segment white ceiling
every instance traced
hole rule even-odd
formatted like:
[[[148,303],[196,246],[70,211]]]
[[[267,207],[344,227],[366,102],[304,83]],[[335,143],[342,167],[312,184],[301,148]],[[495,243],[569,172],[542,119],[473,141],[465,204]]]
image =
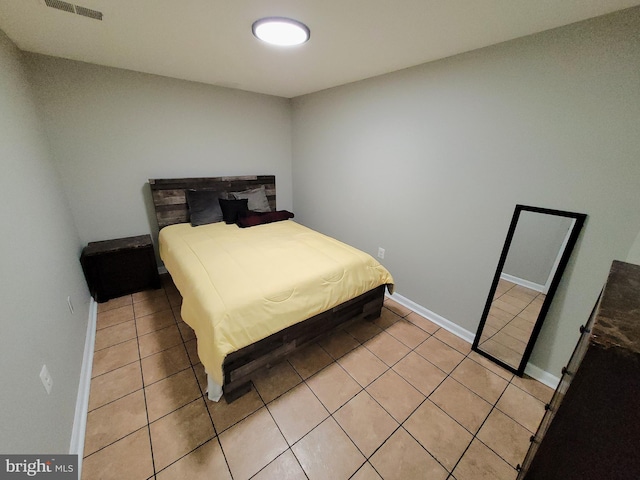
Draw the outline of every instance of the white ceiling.
[[[66,0],[71,3],[103,12],[104,20],[100,21],[46,7],[43,0],[0,0],[0,27],[19,48],[26,51],[290,98],[412,66],[615,11],[640,4],[640,0]],[[258,41],[251,33],[251,23],[264,16],[287,16],[306,23],[312,32],[310,41],[299,47],[272,47]]]

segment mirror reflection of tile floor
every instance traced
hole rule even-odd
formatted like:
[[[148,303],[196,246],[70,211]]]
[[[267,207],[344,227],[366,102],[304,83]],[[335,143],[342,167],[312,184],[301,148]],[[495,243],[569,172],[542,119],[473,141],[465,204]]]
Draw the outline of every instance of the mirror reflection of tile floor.
[[[180,319],[180,296],[168,276],[163,277],[163,289],[125,296],[99,305],[96,340],[82,474],[83,479],[165,480],[170,479],[355,479],[514,480],[517,475],[516,466],[521,463],[553,391],[533,379],[516,377],[470,350],[470,344],[387,298],[382,316],[373,322],[360,322],[338,331],[255,377],[251,391],[232,404],[209,402],[204,392],[206,379],[197,355],[194,332]]]
[[[501,360],[514,368],[518,368],[523,354],[545,298],[544,294],[500,278],[479,344],[480,349]]]

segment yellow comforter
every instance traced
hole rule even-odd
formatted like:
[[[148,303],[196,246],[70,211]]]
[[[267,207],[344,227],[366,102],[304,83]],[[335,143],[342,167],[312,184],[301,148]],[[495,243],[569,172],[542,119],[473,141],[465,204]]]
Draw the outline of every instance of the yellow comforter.
[[[393,287],[393,279],[387,270],[368,254],[305,227],[290,220],[241,229],[237,226],[220,223],[194,227],[189,224],[178,224],[165,227],[160,231],[159,240],[160,256],[183,297],[181,314],[184,321],[194,329],[197,337],[199,357],[208,373],[219,385],[223,384],[222,365],[226,355],[296,323],[318,314],[383,284]]]

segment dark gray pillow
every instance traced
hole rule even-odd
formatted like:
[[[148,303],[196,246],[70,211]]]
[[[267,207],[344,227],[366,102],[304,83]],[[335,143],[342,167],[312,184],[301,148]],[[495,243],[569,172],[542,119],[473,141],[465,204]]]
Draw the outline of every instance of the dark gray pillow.
[[[219,192],[212,190],[187,190],[186,194],[190,217],[191,226],[196,226],[220,222],[223,220],[223,214],[218,200],[219,196]]]
[[[264,185],[255,189],[246,190],[242,192],[236,192],[232,193],[233,197],[238,200],[243,199],[248,199],[248,210],[258,212],[270,212],[271,210]]]

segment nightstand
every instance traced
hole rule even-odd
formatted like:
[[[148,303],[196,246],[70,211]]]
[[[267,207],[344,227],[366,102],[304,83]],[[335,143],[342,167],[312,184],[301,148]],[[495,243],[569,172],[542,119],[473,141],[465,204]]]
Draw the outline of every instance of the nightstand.
[[[110,299],[148,289],[156,289],[161,287],[152,241],[150,235],[137,236],[89,243],[83,250],[80,260],[91,295],[98,302],[104,302]]]

